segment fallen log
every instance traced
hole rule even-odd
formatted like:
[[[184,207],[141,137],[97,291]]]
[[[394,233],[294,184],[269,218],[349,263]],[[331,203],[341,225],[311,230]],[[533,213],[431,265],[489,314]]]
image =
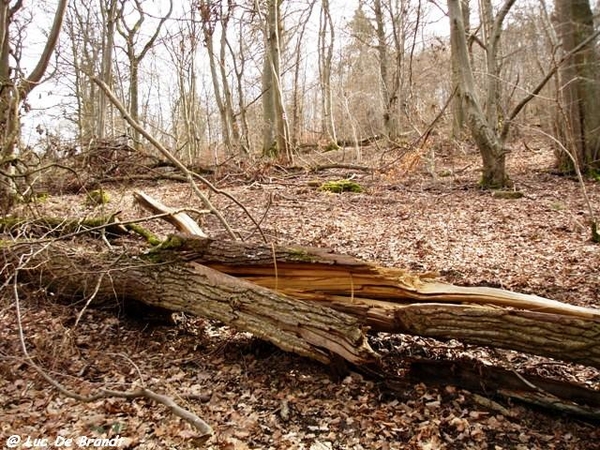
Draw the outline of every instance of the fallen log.
[[[268,341],[283,349],[327,364],[340,358],[357,365],[375,363],[377,356],[368,345],[363,327],[357,319],[324,306],[292,298],[286,295],[231,276],[194,262],[176,262],[178,252],[170,250],[168,260],[153,254],[130,255],[100,250],[81,243],[76,246],[55,241],[50,243],[9,246],[0,246],[5,273],[15,273],[19,280],[33,282],[53,293],[57,297],[77,303],[98,305],[117,300],[124,302],[134,301],[171,311],[182,311],[198,316],[219,321]]]
[[[116,254],[85,247],[72,251],[71,246],[53,242],[40,249],[27,247],[27,253],[35,255],[20,272],[63,297],[76,299],[89,297],[95,291],[95,302],[111,300],[116,296],[123,301],[133,300],[172,311],[182,311],[220,321],[270,341],[281,348],[324,362],[330,362],[332,353],[358,365],[372,363],[377,358],[366,343],[365,330],[410,334],[520,351],[600,368],[600,310],[578,307],[535,296],[488,288],[453,286],[395,269],[384,268],[324,249],[273,246],[214,240],[195,236],[175,235],[151,252],[136,255]],[[15,264],[18,252],[3,249],[5,264]]]
[[[481,394],[487,397],[497,397],[515,400],[572,415],[579,416],[583,418],[597,420],[600,416],[600,392],[579,385],[564,381],[558,381],[533,375],[523,375],[513,371],[487,365],[472,361],[436,361],[421,359],[415,359],[409,362],[408,378],[414,383],[422,382],[431,385],[452,385],[459,386],[472,392]],[[396,391],[395,380],[386,383],[387,387]],[[400,393],[405,392],[405,380],[399,383]]]
[[[361,324],[375,331],[410,334],[441,339],[457,339],[467,343],[508,349],[550,357],[600,368],[600,310],[574,306],[536,296],[485,287],[461,287],[418,276],[402,270],[385,268],[325,249],[301,247],[281,247],[226,241],[219,241],[175,234],[152,254],[163,261],[182,261],[199,263],[289,296],[329,307],[357,318]]]
[[[370,348],[366,336],[368,329],[449,339],[547,356],[600,368],[600,310],[579,308],[542,298],[487,288],[461,288],[392,269],[386,269],[323,249],[266,246],[217,241],[195,236],[175,235],[152,251],[133,255],[95,248],[88,242],[75,245],[57,241],[44,244],[0,245],[0,262],[3,266],[0,276],[11,273],[20,281],[26,281],[45,288],[59,298],[69,300],[85,308],[91,304],[121,303],[125,305],[135,302],[168,311],[181,311],[219,321],[268,341],[282,349],[328,364],[344,360],[380,377],[379,356]],[[506,375],[499,369],[490,373],[479,370],[479,379],[492,378],[485,389],[502,396],[589,418],[598,418],[598,402],[585,400],[586,389],[561,389],[561,383],[550,384],[534,379],[532,388],[518,375]],[[476,392],[477,372],[459,367],[443,374],[437,382],[453,383]],[[435,367],[412,363],[409,374],[431,384],[435,378]],[[593,389],[587,397],[598,398]]]

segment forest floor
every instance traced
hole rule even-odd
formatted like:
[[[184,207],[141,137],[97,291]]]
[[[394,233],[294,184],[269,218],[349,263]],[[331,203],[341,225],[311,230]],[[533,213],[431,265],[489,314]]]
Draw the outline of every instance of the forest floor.
[[[73,391],[86,395],[102,386],[125,390],[141,383],[172,398],[207,421],[216,431],[206,449],[600,449],[600,428],[588,422],[499,399],[491,401],[458,387],[412,384],[401,394],[388,390],[384,384],[352,371],[340,376],[320,364],[284,352],[247,334],[197,318],[178,316],[177,326],[158,325],[117,317],[112,312],[89,309],[75,327],[78,311],[41,294],[28,294],[18,304],[28,350],[46,371]],[[371,173],[350,169],[295,172],[262,165],[214,178],[217,185],[236,196],[259,221],[266,236],[277,243],[322,246],[385,265],[438,274],[441,280],[463,285],[485,285],[535,294],[578,305],[600,307],[600,246],[591,242],[586,205],[578,180],[552,174],[552,153],[547,149],[516,148],[509,158],[509,173],[523,199],[499,199],[477,188],[479,159],[475,150],[438,145],[434,161],[415,163],[410,156],[365,149],[358,156],[354,150],[307,157],[298,163],[360,163],[387,160],[390,171]],[[162,406],[142,400],[106,399],[83,404],[57,393],[22,360],[12,289],[6,288],[0,306],[0,447],[12,435],[49,440],[49,448],[57,437],[123,437],[119,448],[154,449],[194,449],[194,430]],[[402,375],[404,358],[418,356],[435,359],[474,360],[600,389],[600,371],[518,353],[399,335],[371,336],[371,343],[393,375]],[[155,182],[136,186],[170,206],[203,208],[185,183]],[[41,213],[58,216],[88,217],[102,213],[85,205],[84,195],[51,196],[38,206]],[[211,196],[233,226],[251,241],[259,238],[244,212],[223,196]],[[108,186],[112,199],[103,212],[121,211],[121,220],[145,214],[133,206],[132,187]],[[350,176],[364,187],[364,192],[335,194],[317,190],[318,183]],[[600,214],[600,182],[586,181],[586,188],[596,214]],[[206,216],[202,226],[214,237],[225,236],[216,219]],[[163,223],[149,225],[162,235],[171,232]]]

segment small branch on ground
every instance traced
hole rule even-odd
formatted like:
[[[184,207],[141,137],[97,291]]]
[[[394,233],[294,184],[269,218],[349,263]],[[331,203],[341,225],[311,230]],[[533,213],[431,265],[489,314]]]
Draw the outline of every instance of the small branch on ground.
[[[174,226],[178,231],[202,237],[208,237],[197,222],[184,212],[180,212],[168,207],[157,200],[146,194],[142,191],[134,191],[133,195],[135,200],[144,208],[155,214],[159,214],[163,216],[162,218]]]
[[[102,388],[95,394],[88,396],[84,396],[72,391],[46,373],[33,359],[29,353],[26,345],[22,319],[18,283],[19,267],[23,267],[27,264],[29,258],[25,254],[20,257],[20,263],[18,268],[15,269],[12,275],[13,294],[15,302],[19,339],[23,355],[27,364],[31,367],[47,382],[58,391],[65,396],[84,403],[88,403],[99,400],[113,397],[130,399],[137,398],[145,398],[161,404],[169,408],[173,414],[183,419],[199,431],[199,440],[203,442],[209,439],[213,434],[211,426],[195,414],[178,405],[169,397],[165,395],[159,394],[145,387],[140,388],[133,391],[118,391]],[[96,288],[93,295],[86,304],[86,308],[93,299],[97,293],[102,281],[102,276],[98,281]],[[42,251],[48,247],[42,246],[34,255]],[[85,310],[81,311],[78,321]]]

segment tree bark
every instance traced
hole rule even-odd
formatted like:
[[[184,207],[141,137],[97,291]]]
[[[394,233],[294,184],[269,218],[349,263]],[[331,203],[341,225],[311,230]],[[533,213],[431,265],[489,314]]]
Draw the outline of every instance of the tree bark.
[[[366,326],[375,331],[412,334],[443,339],[458,339],[466,343],[510,349],[600,367],[600,311],[569,305],[535,296],[482,287],[461,287],[438,282],[397,269],[383,268],[323,249],[295,247],[275,247],[178,235],[172,237],[158,249],[150,253],[131,256],[97,252],[89,248],[69,254],[63,245],[55,243],[34,251],[28,267],[20,272],[63,297],[84,298],[95,292],[94,302],[111,300],[116,296],[123,301],[133,300],[172,311],[182,311],[220,321],[270,341],[281,348],[324,362],[331,362],[331,353],[358,365],[371,363],[376,360],[365,339]],[[1,250],[6,264],[15,262],[16,252],[6,248]]]
[[[61,298],[77,301],[84,298],[96,305],[105,305],[117,299],[121,302],[137,301],[150,306],[172,311],[181,311],[222,322],[271,342],[282,349],[329,364],[339,358],[361,365],[376,362],[376,356],[367,343],[364,332],[358,320],[350,316],[310,302],[302,301],[225,274],[194,262],[178,262],[177,251],[166,250],[162,255],[128,257],[123,254],[115,258],[114,254],[98,252],[91,248],[79,249],[75,254],[67,245],[55,243],[51,245],[28,247],[35,252],[27,267],[16,269],[19,279],[25,278],[40,284]],[[2,247],[2,258],[6,264],[16,263],[17,253]]]
[[[283,22],[280,9],[282,0],[267,0],[266,11],[264,19],[265,51],[263,62],[263,71],[262,78],[263,92],[262,96],[263,106],[263,155],[280,158],[284,162],[291,162],[291,152],[289,136],[289,128],[284,106],[283,91],[281,76],[281,56],[282,48],[281,37],[283,33]],[[260,12],[260,7],[257,0],[255,9]]]
[[[465,115],[462,101],[460,96],[454,96],[452,103],[452,116],[453,120],[452,125],[452,136],[455,138],[460,138],[464,128],[465,120]],[[463,18],[463,26],[465,30],[465,33],[470,33],[470,7],[469,0],[461,0],[461,11]],[[451,65],[453,86],[454,90],[458,88],[460,81],[460,68],[458,58],[453,57],[451,60]]]
[[[506,152],[503,141],[497,134],[497,120],[491,124],[484,113],[476,93],[475,84],[467,47],[461,0],[448,0],[448,5],[450,22],[452,58],[457,71],[456,76],[458,83],[458,88],[457,92],[463,106],[466,122],[482,156],[483,168],[481,183],[482,187],[491,189],[505,187],[508,183],[508,177],[506,173],[505,162]],[[509,9],[514,0],[508,0],[500,11],[492,29],[495,33],[489,39],[493,49],[488,49],[488,53],[496,48],[499,39],[503,16],[501,14]],[[492,101],[495,95],[487,99]]]
[[[333,107],[333,90],[331,85],[332,75],[332,63],[335,34],[333,22],[330,9],[329,0],[322,0],[321,5],[318,40],[319,54],[319,73],[321,96],[321,133],[327,137],[327,145],[336,145],[337,139]]]
[[[10,66],[9,54],[19,59],[16,64],[21,64],[20,58],[23,48],[12,48],[10,40],[10,29],[14,21],[14,17],[23,5],[22,1],[16,2],[11,6],[9,0],[0,2],[0,214],[6,215],[13,206],[14,201],[18,195],[18,190],[13,176],[15,172],[13,163],[16,157],[16,145],[19,139],[20,129],[20,107],[34,88],[41,82],[57,44],[68,1],[64,0],[59,0],[44,48],[34,68],[29,75],[16,78],[12,76],[13,70]]]
[[[560,96],[561,109],[556,120],[556,133],[564,147],[572,153],[572,158],[561,149],[557,150],[557,162],[560,170],[570,173],[576,172],[573,164],[577,164],[582,172],[591,172],[600,170],[600,108],[598,101],[600,94],[600,78],[598,74],[599,56],[594,39],[578,51],[568,56],[566,63],[559,69],[560,81]],[[593,14],[588,0],[561,0],[556,2],[557,32],[560,38],[562,52],[568,54],[594,34]]]

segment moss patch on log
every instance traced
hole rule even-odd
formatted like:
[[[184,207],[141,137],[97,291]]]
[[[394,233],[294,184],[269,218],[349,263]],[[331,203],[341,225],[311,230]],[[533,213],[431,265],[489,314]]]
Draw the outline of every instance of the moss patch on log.
[[[143,237],[150,245],[155,246],[160,245],[163,241],[154,234],[145,228],[140,225],[136,224],[126,224],[126,228]]]

